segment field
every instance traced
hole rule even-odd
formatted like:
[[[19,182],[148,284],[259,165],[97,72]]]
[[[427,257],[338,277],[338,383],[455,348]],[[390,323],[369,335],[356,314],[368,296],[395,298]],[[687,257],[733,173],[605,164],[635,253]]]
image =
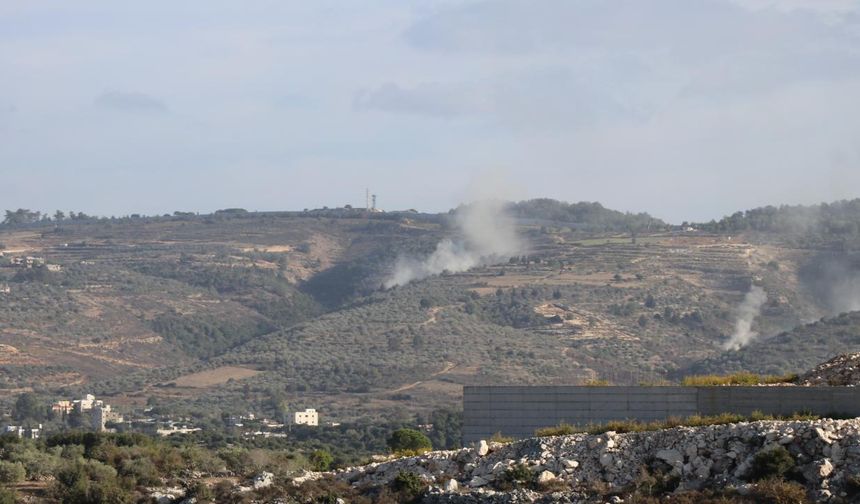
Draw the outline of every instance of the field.
[[[232,380],[237,381],[257,376],[261,372],[252,369],[230,366],[223,366],[217,368],[181,376],[175,379],[170,383],[177,387],[192,388],[207,388],[221,385]]]

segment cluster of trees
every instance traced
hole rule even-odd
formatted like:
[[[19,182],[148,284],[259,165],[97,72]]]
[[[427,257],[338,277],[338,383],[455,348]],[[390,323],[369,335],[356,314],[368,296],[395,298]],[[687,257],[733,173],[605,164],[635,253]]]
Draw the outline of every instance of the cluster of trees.
[[[237,345],[253,338],[276,330],[276,326],[264,319],[234,319],[205,314],[196,314],[184,315],[174,311],[161,314],[151,322],[152,329],[168,341],[176,345],[188,355],[205,360],[220,354]]]
[[[519,218],[541,220],[572,224],[578,229],[606,231],[657,230],[667,227],[666,223],[645,213],[638,213],[622,212],[606,208],[596,202],[589,202],[567,203],[551,199],[541,198],[509,204],[508,208],[512,215]]]
[[[696,225],[701,229],[716,232],[740,232],[748,230],[781,233],[811,233],[827,236],[855,236],[860,234],[860,199],[854,199],[809,206],[795,205],[767,206],[735,213],[720,220]]]
[[[156,261],[132,265],[137,271],[146,275],[176,280],[193,286],[212,290],[260,313],[276,324],[291,325],[320,314],[323,308],[310,296],[300,292],[284,278],[270,271],[249,267],[230,267],[199,262],[187,257],[178,262]]]
[[[13,226],[32,224],[40,222],[56,222],[63,221],[67,219],[72,220],[87,220],[92,218],[82,212],[75,213],[71,211],[66,215],[63,211],[57,210],[52,216],[47,213],[43,213],[39,211],[34,211],[20,208],[16,210],[5,210],[5,217],[1,224]]]

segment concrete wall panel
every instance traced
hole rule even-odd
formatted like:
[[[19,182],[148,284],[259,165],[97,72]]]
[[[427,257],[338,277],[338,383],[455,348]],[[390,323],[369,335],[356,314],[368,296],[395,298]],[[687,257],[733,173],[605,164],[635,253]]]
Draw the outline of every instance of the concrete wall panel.
[[[582,425],[629,419],[648,421],[664,419],[671,416],[689,416],[695,414],[713,415],[725,412],[748,414],[754,411],[761,411],[767,414],[789,414],[800,411],[808,411],[821,415],[835,414],[860,416],[860,388],[828,387],[592,387],[570,386],[466,386],[464,390],[464,418],[463,433],[464,443],[489,438],[496,432],[519,438],[532,436],[537,428],[553,426],[563,422]]]

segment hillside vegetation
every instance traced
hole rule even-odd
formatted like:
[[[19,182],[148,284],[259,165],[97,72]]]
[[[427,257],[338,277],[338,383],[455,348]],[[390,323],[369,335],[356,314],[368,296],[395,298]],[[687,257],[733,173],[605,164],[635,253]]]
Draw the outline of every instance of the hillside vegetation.
[[[596,204],[534,200],[507,205],[524,247],[516,253],[457,274],[447,272],[387,290],[382,286],[400,256],[422,260],[445,238],[459,240],[458,210],[440,216],[413,212],[369,213],[355,208],[263,213],[229,209],[210,215],[177,214],[157,217],[95,218],[79,214],[60,220],[18,211],[0,227],[0,288],[0,376],[7,399],[29,390],[52,396],[96,392],[138,406],[154,401],[176,410],[212,419],[224,410],[276,415],[285,403],[320,408],[333,420],[380,419],[406,409],[425,413],[458,406],[462,384],[523,383],[657,383],[689,373],[708,374],[742,371],[772,374],[794,372],[839,352],[860,349],[854,315],[838,316],[851,309],[859,266],[851,240],[806,240],[776,224],[751,224],[760,211],[749,211],[747,231],[713,232],[674,228],[645,214],[619,213]],[[763,289],[767,299],[749,325],[759,336],[738,352],[722,348],[736,328],[740,306],[753,284]],[[831,218],[817,220],[811,229],[821,229],[834,219],[853,219],[853,202],[819,207]],[[212,385],[193,387],[182,377],[206,371]],[[776,211],[775,216],[812,213],[792,207]],[[28,257],[39,259],[31,268],[18,263]]]

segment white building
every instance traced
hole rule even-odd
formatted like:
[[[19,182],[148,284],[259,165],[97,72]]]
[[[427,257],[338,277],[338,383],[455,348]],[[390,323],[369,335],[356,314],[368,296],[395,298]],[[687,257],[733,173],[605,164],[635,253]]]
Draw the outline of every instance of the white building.
[[[318,412],[314,409],[307,409],[302,412],[294,412],[294,419],[293,424],[299,425],[318,426],[319,419]]]
[[[93,429],[100,432],[105,431],[107,423],[121,423],[123,419],[122,415],[112,410],[110,405],[106,404],[97,404],[92,409],[90,414]]]
[[[28,428],[23,426],[7,425],[3,431],[7,434],[11,434],[15,435],[20,438],[40,439],[42,431],[42,424],[38,424],[38,427],[33,428],[33,427]]]
[[[96,400],[95,396],[91,394],[87,394],[84,398],[77,400],[73,401],[75,407],[79,412],[83,412],[92,410],[96,406],[102,406],[104,401]]]

